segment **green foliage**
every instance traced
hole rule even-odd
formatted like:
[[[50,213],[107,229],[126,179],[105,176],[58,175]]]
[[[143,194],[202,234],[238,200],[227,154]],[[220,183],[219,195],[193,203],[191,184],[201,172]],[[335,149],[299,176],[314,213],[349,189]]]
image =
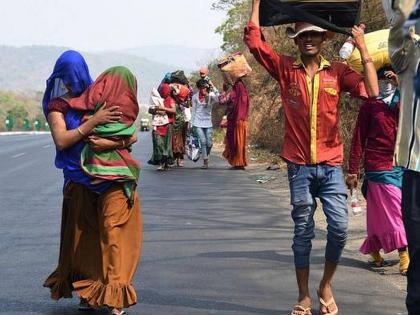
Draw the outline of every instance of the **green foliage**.
[[[243,39],[243,29],[248,21],[250,14],[250,5],[253,0],[217,0],[212,7],[217,10],[224,10],[227,14],[227,18],[224,23],[217,28],[216,32],[223,36],[223,50],[227,53],[242,49],[254,72],[245,80],[250,94],[251,104],[249,115],[249,143],[276,153],[282,145],[284,130],[284,115],[280,97],[278,84],[255,60],[244,46]],[[359,106],[358,101],[346,97],[342,98],[340,109],[341,125],[340,129],[345,148],[346,161],[355,121]],[[364,0],[361,21],[367,24],[367,32],[388,27],[382,6],[381,0]],[[285,26],[263,28],[264,37],[274,50],[292,56],[297,54],[296,44],[285,36]],[[333,40],[326,42],[323,48],[323,54],[328,60],[341,61],[338,55],[338,51],[346,39],[345,35],[336,35]],[[209,64],[210,76],[217,87],[221,87],[223,82],[220,73],[215,65],[218,61],[214,61]],[[214,125],[218,127],[223,111],[220,106],[213,114]]]
[[[250,0],[220,0],[212,6],[220,9],[224,8],[226,9],[228,8],[226,21],[215,30],[215,32],[222,35],[223,39],[223,43],[221,48],[225,51],[229,52],[244,49],[244,44],[242,39],[243,35],[243,30],[249,18],[249,14],[250,10],[251,2]]]
[[[216,10],[222,10],[224,11],[236,6],[237,5],[243,2],[243,0],[218,0],[218,1],[212,4],[212,8]]]
[[[42,113],[40,103],[36,96],[25,95],[9,92],[0,91],[0,131],[6,130],[5,121],[8,116],[13,117],[13,130],[20,130],[25,129],[24,123],[25,119],[29,119],[31,121],[38,117],[45,123],[45,118]]]

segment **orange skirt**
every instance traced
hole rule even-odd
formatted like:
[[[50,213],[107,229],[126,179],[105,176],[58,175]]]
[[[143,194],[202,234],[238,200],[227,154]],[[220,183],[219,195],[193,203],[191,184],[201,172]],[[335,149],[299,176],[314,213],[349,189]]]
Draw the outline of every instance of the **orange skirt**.
[[[228,161],[230,165],[238,167],[243,167],[247,166],[246,153],[246,149],[247,127],[247,122],[242,120],[236,123],[236,127],[234,133],[235,144],[236,148],[236,152],[235,156],[230,156],[229,144],[225,137],[225,147],[223,155]]]
[[[82,185],[71,183],[66,187],[64,194],[61,233],[59,261],[56,269],[45,282],[44,286],[50,288],[52,299],[71,298],[73,290],[91,306],[95,307],[106,306],[118,308],[125,308],[137,303],[136,291],[132,285],[132,281],[140,258],[142,239],[142,219],[137,192],[133,207],[129,208],[122,186],[118,184],[114,185],[101,195],[97,195]]]

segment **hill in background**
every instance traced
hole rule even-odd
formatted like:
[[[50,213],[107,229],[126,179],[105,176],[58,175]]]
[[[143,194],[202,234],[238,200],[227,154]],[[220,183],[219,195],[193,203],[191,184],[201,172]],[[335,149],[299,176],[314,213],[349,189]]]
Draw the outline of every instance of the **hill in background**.
[[[217,48],[209,49],[172,45],[158,45],[154,46],[146,46],[122,50],[121,49],[120,53],[128,54],[167,64],[171,65],[175,65],[181,69],[185,70],[186,72],[195,71],[201,66],[207,65],[221,54],[221,51]]]
[[[69,48],[61,47],[37,46],[14,47],[6,46],[0,46],[0,90],[7,90],[26,93],[44,90],[46,80],[51,73],[55,62],[59,55]],[[89,66],[93,78],[97,77],[100,73],[111,66],[120,65],[127,66],[137,76],[139,83],[139,94],[141,102],[147,102],[150,94],[150,90],[158,84],[166,72],[175,70],[179,67],[175,65],[168,65],[130,54],[121,52],[106,52],[90,53],[82,52]]]

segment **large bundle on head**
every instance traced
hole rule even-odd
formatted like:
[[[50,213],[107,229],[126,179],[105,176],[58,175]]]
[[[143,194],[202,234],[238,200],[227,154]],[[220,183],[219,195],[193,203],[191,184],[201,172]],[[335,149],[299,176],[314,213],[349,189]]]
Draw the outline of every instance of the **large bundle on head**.
[[[298,22],[308,22],[334,32],[349,34],[344,28],[352,26],[359,23],[360,12],[361,8],[361,0],[326,0],[322,1],[318,0],[261,0],[260,11],[260,26],[272,26]]]
[[[389,29],[385,29],[365,34],[365,39],[366,45],[376,70],[378,70],[386,66],[391,64],[388,47],[388,40],[390,31]],[[358,49],[355,49],[348,59],[346,61],[349,66],[353,69],[359,72],[363,72],[363,67],[360,53]]]
[[[178,70],[171,73],[167,73],[162,81],[162,83],[176,83],[189,86],[189,81],[184,72],[185,71],[179,70]]]
[[[247,61],[244,55],[240,52],[236,52],[236,53],[228,55],[221,59],[218,64],[218,68],[223,72],[228,74],[231,80],[234,81],[251,73],[252,70]]]

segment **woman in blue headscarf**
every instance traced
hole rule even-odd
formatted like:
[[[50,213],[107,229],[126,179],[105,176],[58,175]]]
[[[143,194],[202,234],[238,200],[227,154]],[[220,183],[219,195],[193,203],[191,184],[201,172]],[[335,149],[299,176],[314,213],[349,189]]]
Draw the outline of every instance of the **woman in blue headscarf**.
[[[60,249],[58,265],[56,270],[45,280],[44,286],[50,288],[52,299],[68,298],[72,297],[72,291],[78,288],[76,282],[88,279],[98,279],[103,266],[100,244],[95,232],[102,228],[94,214],[99,213],[106,196],[116,192],[111,181],[95,181],[83,172],[80,164],[81,152],[87,141],[93,150],[100,151],[125,147],[129,146],[137,140],[135,135],[127,140],[114,141],[90,136],[86,136],[98,125],[120,121],[122,113],[118,110],[118,106],[103,106],[88,120],[83,119],[86,113],[74,110],[69,107],[67,100],[81,95],[93,82],[87,65],[81,54],[75,51],[70,50],[63,53],[56,62],[53,72],[47,81],[46,88],[42,104],[44,113],[51,127],[52,136],[57,149],[55,161],[56,167],[63,170],[64,180]],[[108,301],[103,301],[102,305],[110,306],[111,314],[123,314],[121,308],[135,303],[135,295],[127,289],[131,296],[122,300],[131,302],[126,305],[118,305]],[[100,301],[91,302],[81,298],[80,309],[85,309],[91,306],[102,306]],[[138,212],[132,210],[134,222],[140,221]]]

